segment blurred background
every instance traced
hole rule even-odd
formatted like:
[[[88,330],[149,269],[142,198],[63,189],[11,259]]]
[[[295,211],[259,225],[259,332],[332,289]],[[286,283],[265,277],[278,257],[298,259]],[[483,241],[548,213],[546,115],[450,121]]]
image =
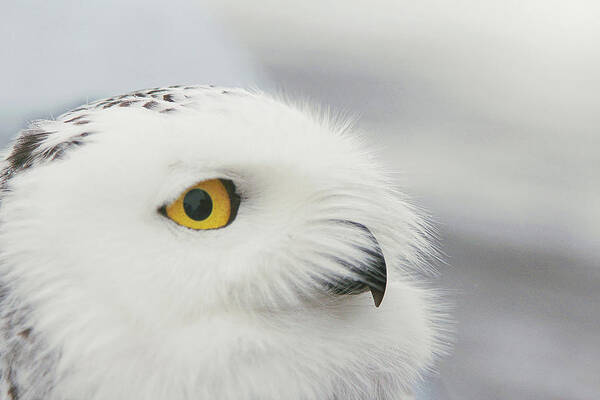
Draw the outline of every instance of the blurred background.
[[[445,288],[455,306],[457,337],[453,353],[439,362],[438,373],[427,376],[418,395],[418,399],[599,399],[600,395],[600,4],[597,0],[409,1],[399,0],[287,1],[118,1],[88,2],[59,0],[51,1],[3,2],[0,17],[0,141],[3,145],[32,119],[51,118],[84,102],[145,87],[198,83],[260,88],[325,105],[359,118],[357,128],[367,132],[404,189],[434,217],[448,265],[440,265],[441,275],[434,284]]]

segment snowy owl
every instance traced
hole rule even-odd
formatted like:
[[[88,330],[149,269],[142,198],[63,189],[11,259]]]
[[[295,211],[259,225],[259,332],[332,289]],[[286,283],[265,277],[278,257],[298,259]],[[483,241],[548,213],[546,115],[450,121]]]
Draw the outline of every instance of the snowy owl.
[[[236,400],[307,400],[410,399],[413,385],[431,365],[442,344],[439,302],[422,281],[428,268],[425,261],[431,253],[425,221],[397,190],[350,126],[259,92],[206,86],[173,86],[139,91],[87,104],[51,120],[36,121],[21,133],[3,155],[0,189],[0,398],[10,400],[180,400],[203,399]]]

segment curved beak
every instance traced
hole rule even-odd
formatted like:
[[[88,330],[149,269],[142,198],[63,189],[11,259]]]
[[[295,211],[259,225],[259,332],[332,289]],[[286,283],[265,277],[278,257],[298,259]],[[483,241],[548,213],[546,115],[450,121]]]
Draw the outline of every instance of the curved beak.
[[[336,294],[342,295],[347,294],[358,294],[370,290],[376,307],[379,307],[384,297],[387,284],[387,268],[384,256],[380,246],[375,237],[367,227],[359,223],[348,221],[342,221],[362,230],[370,238],[371,246],[360,249],[366,253],[367,262],[357,265],[348,265],[348,263],[342,260],[338,260],[353,273],[353,278],[343,277],[338,277],[328,284],[331,290]]]
[[[366,250],[372,258],[371,272],[368,275],[366,283],[372,295],[376,307],[379,307],[384,297],[387,284],[387,268],[384,256],[379,244],[369,229],[362,225],[360,225],[370,236],[374,245],[372,249]]]

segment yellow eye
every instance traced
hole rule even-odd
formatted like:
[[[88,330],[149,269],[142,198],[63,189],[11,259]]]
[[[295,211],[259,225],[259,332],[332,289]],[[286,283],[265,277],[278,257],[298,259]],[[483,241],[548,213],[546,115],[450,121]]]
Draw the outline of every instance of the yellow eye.
[[[236,215],[240,200],[238,195],[235,192],[235,187],[231,181],[218,179],[211,179],[199,183],[187,189],[173,202],[165,207],[161,208],[161,212],[178,224],[196,230],[204,230],[221,228],[232,222]]]

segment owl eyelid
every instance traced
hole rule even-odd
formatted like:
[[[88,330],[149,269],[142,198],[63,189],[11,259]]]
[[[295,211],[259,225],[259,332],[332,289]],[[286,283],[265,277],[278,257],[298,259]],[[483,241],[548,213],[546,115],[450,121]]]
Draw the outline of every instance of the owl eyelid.
[[[230,179],[224,179],[220,178],[221,182],[225,188],[229,196],[230,202],[230,215],[229,220],[224,227],[228,226],[234,221],[237,216],[238,211],[241,203],[241,196],[237,193],[235,184]]]

